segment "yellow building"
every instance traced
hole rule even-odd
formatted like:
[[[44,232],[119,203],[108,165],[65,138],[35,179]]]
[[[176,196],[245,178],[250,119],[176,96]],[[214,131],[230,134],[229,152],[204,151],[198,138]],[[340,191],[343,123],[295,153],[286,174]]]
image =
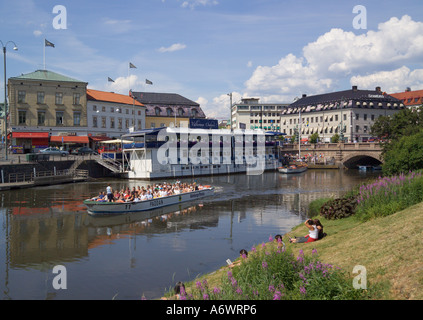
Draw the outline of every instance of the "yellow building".
[[[206,117],[199,104],[184,97],[178,94],[170,93],[137,92],[136,92],[132,92],[137,100],[147,107],[145,121],[147,129],[151,128],[170,127],[188,127],[190,119],[205,119]]]
[[[87,129],[87,102],[86,95],[87,83],[61,75],[51,71],[45,70],[37,70],[37,71],[16,77],[9,78],[8,82],[9,104],[9,111],[10,117],[8,123],[9,134],[11,131],[11,144],[22,147],[27,153],[39,146],[48,146],[50,136],[67,136],[84,137],[84,141],[79,138],[79,142],[88,142]]]

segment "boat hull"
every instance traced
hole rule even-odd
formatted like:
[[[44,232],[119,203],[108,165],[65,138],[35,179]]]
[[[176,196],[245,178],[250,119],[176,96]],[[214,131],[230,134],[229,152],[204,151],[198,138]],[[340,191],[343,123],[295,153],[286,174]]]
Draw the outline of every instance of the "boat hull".
[[[133,212],[147,211],[184,202],[197,200],[211,195],[215,192],[213,187],[200,190],[163,197],[143,201],[133,202],[126,202],[122,203],[116,202],[101,202],[89,200],[85,200],[83,203],[87,208],[88,214],[93,215],[112,215],[123,214]]]
[[[280,173],[291,174],[296,173],[300,173],[304,172],[308,169],[307,167],[289,168],[279,167],[278,170]]]

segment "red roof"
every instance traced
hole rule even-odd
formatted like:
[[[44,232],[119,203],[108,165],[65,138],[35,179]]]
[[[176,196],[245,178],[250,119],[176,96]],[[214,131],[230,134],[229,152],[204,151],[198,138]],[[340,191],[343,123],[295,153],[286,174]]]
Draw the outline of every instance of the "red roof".
[[[417,90],[415,91],[407,91],[399,93],[390,94],[390,96],[399,99],[397,100],[401,100],[404,105],[412,105],[423,104],[423,90]]]
[[[136,106],[144,106],[144,105],[135,99],[135,100],[130,96],[128,96],[111,92],[107,92],[96,90],[91,89],[87,89],[87,100],[91,100],[117,103],[131,105],[131,107],[134,103]]]

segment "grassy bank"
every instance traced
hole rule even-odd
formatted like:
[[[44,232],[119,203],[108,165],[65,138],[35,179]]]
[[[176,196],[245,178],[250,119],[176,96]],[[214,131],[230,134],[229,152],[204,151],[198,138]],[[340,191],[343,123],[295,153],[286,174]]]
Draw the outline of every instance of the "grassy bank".
[[[296,256],[301,249],[306,257],[313,257],[313,251],[318,253],[318,261],[340,267],[346,277],[348,283],[352,286],[353,272],[354,266],[359,265],[363,266],[367,269],[368,299],[423,299],[423,267],[421,263],[421,253],[423,249],[421,226],[423,222],[423,203],[421,203],[389,216],[363,222],[354,217],[337,220],[320,219],[325,228],[326,237],[314,243],[302,244],[289,244],[285,235],[286,252]],[[228,287],[228,271],[241,276],[239,271],[224,266],[215,272],[205,275],[186,285],[188,293],[199,292],[198,287],[204,288],[204,282],[211,289]],[[289,236],[303,236],[308,232],[303,224],[291,230]],[[268,238],[263,239],[267,251],[278,250],[275,242],[270,243]],[[263,250],[263,244],[258,244],[254,249],[258,251]],[[292,299],[308,298],[290,295]],[[246,266],[236,267],[240,269]]]

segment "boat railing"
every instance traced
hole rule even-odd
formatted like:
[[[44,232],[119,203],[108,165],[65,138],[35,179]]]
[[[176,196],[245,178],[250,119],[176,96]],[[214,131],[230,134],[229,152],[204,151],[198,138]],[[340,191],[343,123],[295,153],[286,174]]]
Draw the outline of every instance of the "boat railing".
[[[23,172],[14,173],[10,173],[6,182],[5,180],[4,183],[11,183],[30,182],[34,182],[38,178],[60,177],[69,176],[73,178],[81,178],[85,179],[88,178],[88,170],[84,170],[78,169],[73,170],[65,169],[66,170],[43,171],[37,171],[22,173]]]

